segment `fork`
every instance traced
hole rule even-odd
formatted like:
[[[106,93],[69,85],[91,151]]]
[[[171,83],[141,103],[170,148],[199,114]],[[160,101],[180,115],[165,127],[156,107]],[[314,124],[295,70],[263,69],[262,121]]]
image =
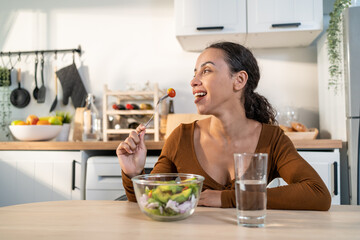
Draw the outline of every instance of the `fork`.
[[[145,125],[145,129],[151,121],[154,117],[154,116],[158,109],[159,104],[165,99],[170,96],[167,94],[163,96],[158,100],[158,101],[154,110],[154,112],[151,117],[145,124],[144,127]],[[141,132],[139,132],[138,135],[139,136]]]

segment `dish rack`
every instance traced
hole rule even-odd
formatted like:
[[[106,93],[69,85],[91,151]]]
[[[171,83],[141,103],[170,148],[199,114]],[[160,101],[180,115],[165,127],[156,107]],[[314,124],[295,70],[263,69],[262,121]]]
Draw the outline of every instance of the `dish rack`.
[[[150,140],[159,141],[159,112],[157,111],[155,112],[156,103],[158,102],[160,95],[162,96],[166,92],[159,90],[157,82],[153,86],[153,90],[135,91],[112,91],[108,89],[107,85],[104,85],[103,110],[103,141],[109,141],[109,138],[115,137],[120,135],[121,140],[125,139],[130,132],[135,129],[127,128],[114,129],[109,127],[109,116],[129,117],[134,116],[142,116],[145,118],[139,123],[145,124],[151,115],[155,113],[154,117],[153,122],[153,127],[149,127],[145,130],[147,135],[153,135],[153,139]],[[143,102],[152,103],[153,109],[151,110],[113,110],[111,104],[111,103],[115,101],[110,102],[109,98],[115,99],[116,104],[120,104],[133,103]]]

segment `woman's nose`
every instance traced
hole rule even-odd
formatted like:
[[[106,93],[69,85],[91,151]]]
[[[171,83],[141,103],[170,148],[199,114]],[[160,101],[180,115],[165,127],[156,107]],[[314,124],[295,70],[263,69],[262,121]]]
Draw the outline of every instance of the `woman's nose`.
[[[195,75],[191,81],[190,82],[191,87],[193,87],[201,85],[201,82],[196,75]]]

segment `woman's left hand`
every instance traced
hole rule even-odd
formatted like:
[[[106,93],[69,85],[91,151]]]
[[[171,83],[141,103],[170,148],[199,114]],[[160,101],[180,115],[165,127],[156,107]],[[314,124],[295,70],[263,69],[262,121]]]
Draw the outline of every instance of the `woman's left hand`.
[[[200,197],[198,204],[199,205],[210,207],[221,207],[221,191],[216,190],[212,190],[206,189],[205,191],[201,192]]]

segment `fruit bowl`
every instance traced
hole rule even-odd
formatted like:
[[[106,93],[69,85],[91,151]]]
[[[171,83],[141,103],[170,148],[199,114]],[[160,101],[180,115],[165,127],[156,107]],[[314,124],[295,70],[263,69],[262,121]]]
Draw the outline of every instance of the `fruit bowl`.
[[[60,132],[62,128],[62,125],[10,125],[9,128],[13,136],[17,139],[23,141],[41,141],[50,140],[56,137]]]
[[[150,174],[140,175],[132,178],[136,197],[138,204],[142,212],[149,217],[155,220],[162,221],[174,221],[184,219],[192,215],[194,212],[198,202],[204,179],[205,178],[199,175],[178,173],[160,173],[158,174]]]

